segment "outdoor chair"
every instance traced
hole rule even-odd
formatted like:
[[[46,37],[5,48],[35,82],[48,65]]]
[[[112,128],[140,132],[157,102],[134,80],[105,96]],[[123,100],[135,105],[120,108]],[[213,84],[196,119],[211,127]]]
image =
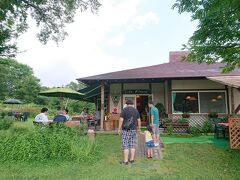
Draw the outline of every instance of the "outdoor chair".
[[[227,136],[226,137],[227,133],[227,129],[224,127],[220,125],[219,126],[216,122],[214,130],[214,137],[218,139],[221,138],[226,138]]]
[[[92,120],[88,120],[88,127],[94,127],[95,129],[95,120],[94,119]]]
[[[228,138],[228,128],[227,128],[223,126],[218,124],[218,123],[223,122],[223,119],[221,118],[210,118],[210,119],[214,125],[214,137],[218,139],[219,138]]]
[[[14,113],[13,112],[9,112],[8,111],[7,116],[12,117],[14,117]]]
[[[24,122],[28,120],[29,113],[27,112],[23,112],[22,117],[22,121],[24,121]]]

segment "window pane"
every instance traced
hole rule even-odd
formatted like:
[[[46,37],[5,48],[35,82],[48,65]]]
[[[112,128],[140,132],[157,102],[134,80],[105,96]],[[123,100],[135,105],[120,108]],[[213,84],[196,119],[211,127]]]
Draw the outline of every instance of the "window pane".
[[[173,104],[173,112],[176,113],[199,113],[198,100],[198,93],[178,92],[173,92],[172,100]]]
[[[225,92],[200,92],[200,105],[201,113],[208,113],[213,112],[222,113],[226,113],[226,105],[225,96]]]

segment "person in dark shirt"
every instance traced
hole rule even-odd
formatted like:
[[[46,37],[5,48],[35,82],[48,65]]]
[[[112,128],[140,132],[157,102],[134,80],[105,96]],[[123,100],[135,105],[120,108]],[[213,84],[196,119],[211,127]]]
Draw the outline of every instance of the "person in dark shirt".
[[[62,111],[59,111],[58,115],[55,116],[53,120],[53,122],[66,122],[67,120],[67,118]]]
[[[122,146],[124,153],[123,161],[120,162],[127,166],[128,162],[129,152],[130,150],[130,163],[132,163],[134,162],[135,154],[136,143],[137,135],[137,127],[140,131],[141,124],[139,112],[133,107],[133,103],[130,99],[126,102],[127,106],[122,111],[119,122],[119,127],[118,132],[119,134],[122,133]]]

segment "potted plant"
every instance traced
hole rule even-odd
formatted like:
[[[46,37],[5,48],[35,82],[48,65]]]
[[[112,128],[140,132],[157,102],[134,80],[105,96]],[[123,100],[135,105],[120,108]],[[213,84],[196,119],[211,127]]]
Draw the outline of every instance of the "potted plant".
[[[209,119],[214,118],[218,118],[218,113],[216,112],[212,112],[208,114]]]
[[[179,118],[177,121],[178,124],[188,124],[188,119],[184,118]]]
[[[183,113],[182,116],[182,118],[189,118],[190,116],[190,114],[188,113]]]
[[[162,119],[163,119],[167,116],[165,107],[164,106],[162,103],[158,103],[154,106],[158,109],[159,113],[159,117]]]

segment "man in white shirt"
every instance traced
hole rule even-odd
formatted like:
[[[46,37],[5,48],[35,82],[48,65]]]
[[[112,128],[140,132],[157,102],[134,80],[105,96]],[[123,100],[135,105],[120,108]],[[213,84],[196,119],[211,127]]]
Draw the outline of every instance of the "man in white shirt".
[[[48,111],[49,110],[45,107],[41,109],[41,113],[36,116],[35,118],[35,122],[41,122],[45,123],[49,122],[47,115]]]

